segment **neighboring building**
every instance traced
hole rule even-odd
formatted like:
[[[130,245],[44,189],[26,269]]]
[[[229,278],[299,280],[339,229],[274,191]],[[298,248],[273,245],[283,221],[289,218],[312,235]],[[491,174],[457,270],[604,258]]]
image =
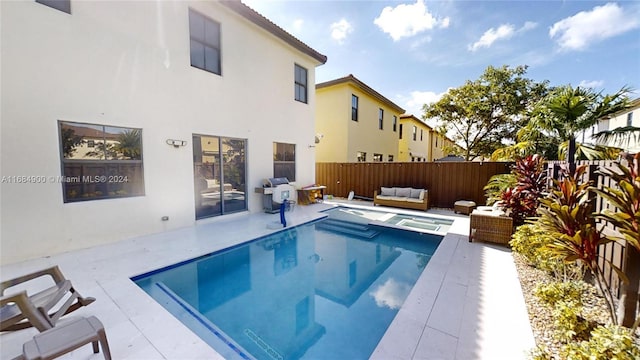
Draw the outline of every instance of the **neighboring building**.
[[[460,148],[454,141],[443,135],[434,130],[431,134],[431,140],[430,138],[432,148],[431,152],[432,160],[435,161],[449,156],[457,152]]]
[[[405,114],[400,117],[399,142],[399,154],[398,161],[405,162],[414,162],[435,161],[451,154],[453,149],[457,147],[454,142],[436,131],[424,122],[413,115]]]
[[[315,67],[327,62],[325,57],[239,1],[0,1],[2,95],[1,104],[1,264],[5,264],[192,225],[199,219],[242,211],[262,212],[263,196],[252,191],[270,177],[289,176],[302,185],[315,182],[315,157],[308,147],[314,143],[315,90]]]
[[[345,77],[317,84],[316,89],[317,104],[316,109],[316,131],[322,138],[316,146],[316,162],[385,162],[398,161],[398,133],[400,125],[399,119],[404,110],[400,107],[355,77],[351,74]]]
[[[419,162],[432,161],[432,146],[431,142],[433,129],[424,122],[413,115],[404,114],[400,116],[399,141],[399,150],[398,161],[403,162]]]
[[[629,127],[631,126],[640,128],[640,98],[631,101],[629,109],[614,114],[604,119],[600,119],[597,125],[591,129],[591,135],[601,131],[612,130],[619,128]],[[627,152],[634,153],[640,152],[640,141],[637,141],[637,138],[632,138],[628,143],[622,142],[624,143],[609,141],[606,145],[622,148]],[[590,143],[595,143],[595,141],[589,137]],[[585,137],[584,132],[582,137]]]

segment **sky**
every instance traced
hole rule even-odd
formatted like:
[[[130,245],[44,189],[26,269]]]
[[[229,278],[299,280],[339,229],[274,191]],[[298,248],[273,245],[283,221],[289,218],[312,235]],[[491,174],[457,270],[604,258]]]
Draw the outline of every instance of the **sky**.
[[[411,114],[421,118],[423,104],[437,101],[448,89],[462,86],[465,80],[477,80],[488,66],[529,66],[525,76],[536,81],[548,80],[551,86],[567,85],[589,87],[604,94],[613,94],[626,85],[634,90],[630,98],[640,97],[640,1],[623,1],[611,2],[582,0],[566,1],[456,1],[405,0],[401,1],[371,0],[331,1],[309,0],[241,0],[246,4],[311,47],[328,57],[327,63],[316,68],[316,84],[352,74]]]

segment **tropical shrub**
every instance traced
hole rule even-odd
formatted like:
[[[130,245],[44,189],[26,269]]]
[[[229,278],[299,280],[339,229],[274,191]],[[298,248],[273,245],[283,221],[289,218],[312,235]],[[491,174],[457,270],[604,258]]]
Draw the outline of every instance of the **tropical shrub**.
[[[538,209],[539,217],[537,224],[554,240],[546,247],[552,256],[566,262],[577,262],[592,273],[598,287],[604,295],[613,324],[616,323],[616,317],[613,297],[604,280],[604,275],[598,265],[597,247],[611,241],[603,236],[597,228],[589,196],[589,184],[580,180],[586,170],[586,166],[580,166],[571,174],[566,175],[562,180],[554,180],[555,187],[546,198],[542,199],[540,208]],[[610,263],[612,268],[618,272],[620,276],[624,276],[617,267]]]
[[[582,306],[581,298],[587,287],[585,283],[581,281],[567,281],[565,282],[553,282],[539,285],[535,288],[534,293],[542,302],[551,307],[555,307],[560,301],[571,302],[575,303],[577,305]]]
[[[640,154],[627,158],[629,167],[617,163],[617,171],[606,169],[599,172],[604,175],[609,177],[615,181],[615,187],[603,187],[603,189],[593,189],[593,191],[600,195],[616,208],[615,211],[606,209],[595,217],[607,221],[615,227],[618,232],[607,235],[610,240],[623,241],[627,243],[623,267],[626,271],[627,280],[621,284],[621,298],[619,304],[620,324],[629,327],[636,329],[640,322],[640,316],[636,321],[640,275],[640,267],[636,264],[640,263]]]
[[[525,219],[536,216],[536,212],[546,187],[546,172],[544,168],[544,159],[538,155],[531,155],[524,158],[517,160],[512,169],[512,174],[515,176],[516,182],[514,186],[507,189],[502,193],[500,205],[505,209],[514,220],[514,224],[517,226],[524,224]]]
[[[620,326],[611,325],[607,326],[600,326],[592,330],[590,339],[586,341],[569,343],[561,348],[561,356],[563,359],[582,360],[635,360],[640,358],[640,348],[633,338],[629,329]]]
[[[580,315],[582,311],[582,304],[572,300],[571,301],[561,300],[555,304],[552,312],[554,320],[554,325],[556,330],[554,336],[561,342],[568,343],[576,339],[587,339],[593,327],[591,323],[586,320]]]
[[[501,200],[502,195],[507,189],[515,186],[516,182],[516,177],[511,173],[506,174],[498,174],[491,177],[488,182],[483,189],[485,192],[485,196],[487,199],[487,205],[492,205],[497,202]]]

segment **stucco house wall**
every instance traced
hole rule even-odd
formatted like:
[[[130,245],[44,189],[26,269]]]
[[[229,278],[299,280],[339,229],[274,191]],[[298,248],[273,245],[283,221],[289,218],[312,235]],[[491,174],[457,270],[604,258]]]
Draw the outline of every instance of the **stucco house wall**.
[[[3,179],[19,176],[42,176],[49,179],[61,176],[61,162],[58,120],[81,122],[142,129],[144,181],[144,196],[70,203],[63,203],[62,184],[57,181],[39,183],[3,181],[1,190],[1,264],[117,241],[126,238],[195,225],[192,134],[200,134],[247,139],[247,183],[248,211],[262,211],[262,197],[251,190],[273,175],[273,141],[296,144],[296,176],[299,183],[313,183],[315,179],[315,158],[313,149],[315,102],[315,67],[325,62],[327,58],[296,43],[289,34],[281,35],[277,27],[238,2],[230,6],[214,1],[71,1],[71,15],[32,1],[0,1],[2,94],[1,107],[1,168]],[[221,23],[221,76],[190,66],[189,8]],[[308,104],[294,100],[294,64],[308,69]],[[187,146],[176,148],[165,143],[167,139],[187,140]],[[168,216],[170,221],[161,221],[161,216]]]
[[[357,152],[366,152],[366,162],[372,162],[374,154],[382,154],[384,162],[388,161],[390,154],[396,162],[398,158],[398,135],[400,115],[404,113],[403,109],[352,75],[325,82],[316,85],[317,104],[316,109],[316,131],[325,136],[316,148],[317,162],[357,162]],[[358,121],[353,121],[351,117],[352,102],[352,95],[358,96]],[[379,129],[379,109],[383,109],[383,129]],[[392,125],[394,115],[398,125],[395,132]]]
[[[431,127],[413,115],[409,115],[405,114],[400,117],[400,123],[403,124],[403,134],[402,139],[399,140],[399,154],[398,161],[406,162],[417,161],[433,161],[431,146],[432,133],[436,134]],[[416,126],[416,140],[413,140],[413,127]]]

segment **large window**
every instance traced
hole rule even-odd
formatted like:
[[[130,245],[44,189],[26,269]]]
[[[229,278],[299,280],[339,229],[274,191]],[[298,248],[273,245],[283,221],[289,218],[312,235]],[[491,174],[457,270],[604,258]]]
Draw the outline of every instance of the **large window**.
[[[59,131],[62,165],[62,176],[59,180],[63,185],[63,198],[65,203],[72,202],[127,197],[144,195],[144,185],[142,151],[142,129],[59,121]]]
[[[352,100],[351,119],[354,121],[358,121],[358,97],[354,95],[352,95]]]
[[[295,144],[278,143],[274,142],[273,145],[273,162],[274,166],[273,177],[277,178],[281,177],[285,177],[291,182],[296,181],[295,175],[296,171],[295,162]]]
[[[307,69],[304,68],[296,64],[294,69],[295,75],[294,86],[295,96],[295,100],[305,103],[307,103]]]
[[[201,14],[190,9],[189,14],[190,42],[190,47],[191,65],[197,68],[217,74],[221,76],[221,61],[220,30],[220,24]]]
[[[36,2],[50,7],[61,11],[66,13],[71,14],[71,7],[70,0],[36,0]]]
[[[393,117],[393,121],[392,128],[393,132],[396,132],[397,130],[397,116],[394,115]]]
[[[413,126],[412,131],[413,141],[416,141],[417,139],[417,127],[415,126]]]
[[[383,130],[383,126],[384,110],[380,108],[379,109],[379,129],[382,130]]]

